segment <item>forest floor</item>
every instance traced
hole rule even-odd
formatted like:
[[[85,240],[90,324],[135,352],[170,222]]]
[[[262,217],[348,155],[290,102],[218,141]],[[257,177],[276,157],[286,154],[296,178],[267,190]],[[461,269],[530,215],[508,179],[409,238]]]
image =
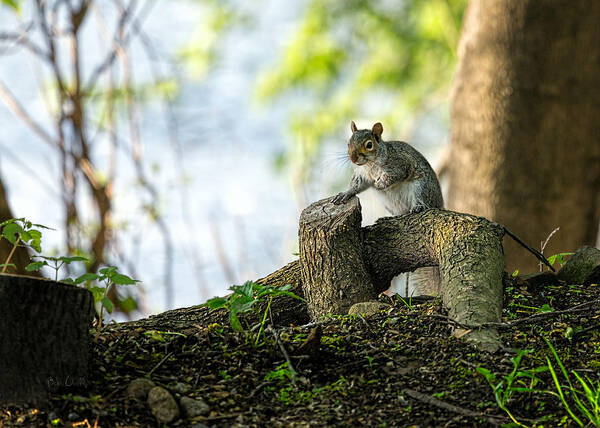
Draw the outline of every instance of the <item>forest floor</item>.
[[[256,328],[252,336],[234,331],[227,324],[193,325],[168,331],[146,330],[127,323],[118,328],[107,327],[91,347],[90,375],[86,389],[65,388],[52,394],[47,409],[16,407],[0,409],[0,426],[119,427],[133,426],[212,427],[396,426],[437,427],[458,427],[512,424],[508,411],[521,426],[577,426],[576,417],[584,426],[591,421],[578,408],[568,382],[580,392],[577,396],[581,403],[591,408],[573,371],[591,382],[600,395],[600,285],[585,286],[510,279],[506,283],[503,321],[508,324],[500,331],[503,349],[493,354],[477,351],[462,340],[450,336],[452,328],[438,299],[410,305],[397,298],[389,309],[369,317],[351,316],[330,317],[319,323],[322,335],[319,341],[315,326],[279,328],[265,332],[255,346]],[[167,425],[158,423],[146,397],[145,381],[139,381],[137,390],[131,382],[139,378],[148,379],[168,391],[162,405],[174,404],[174,413],[184,410]],[[571,414],[561,399],[548,363],[553,369]],[[477,370],[488,369],[493,385],[500,384],[495,394],[486,377]],[[563,372],[548,343],[552,344],[565,368]],[[317,338],[302,345],[312,331]],[[164,416],[170,410],[152,406]],[[600,398],[597,394],[595,411],[599,412]],[[498,406],[499,401],[508,412]]]

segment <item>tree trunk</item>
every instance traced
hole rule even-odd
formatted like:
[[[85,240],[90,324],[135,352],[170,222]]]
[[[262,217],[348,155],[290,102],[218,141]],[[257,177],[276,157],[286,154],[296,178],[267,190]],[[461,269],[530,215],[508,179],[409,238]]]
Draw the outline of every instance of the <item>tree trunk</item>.
[[[481,215],[499,222],[536,247],[557,227],[561,228],[548,245],[545,254],[574,250],[582,245],[595,245],[600,217],[600,83],[600,2],[561,0],[542,2],[531,0],[471,0],[466,14],[459,49],[459,64],[453,90],[451,114],[452,129],[447,206],[453,210]],[[535,269],[535,261],[525,256],[512,241],[506,247],[508,268]]]
[[[79,388],[83,389],[87,386],[89,331],[94,315],[93,298],[91,292],[85,289],[48,280],[22,276],[0,275],[0,361],[2,365],[0,372],[0,404],[28,402],[45,402],[48,392],[64,391],[73,392]]]

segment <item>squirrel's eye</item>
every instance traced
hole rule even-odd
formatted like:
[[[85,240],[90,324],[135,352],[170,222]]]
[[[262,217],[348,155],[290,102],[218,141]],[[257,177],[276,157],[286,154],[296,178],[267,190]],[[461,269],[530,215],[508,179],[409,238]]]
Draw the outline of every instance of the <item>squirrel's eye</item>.
[[[365,145],[365,146],[367,150],[371,150],[373,148],[373,144],[372,141],[369,140]]]

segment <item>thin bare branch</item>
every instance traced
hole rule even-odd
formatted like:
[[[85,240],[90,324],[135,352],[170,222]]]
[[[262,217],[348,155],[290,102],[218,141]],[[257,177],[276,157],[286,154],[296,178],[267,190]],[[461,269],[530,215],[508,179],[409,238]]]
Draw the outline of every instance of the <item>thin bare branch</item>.
[[[114,62],[117,57],[118,52],[118,47],[127,43],[132,33],[130,32],[125,33],[125,26],[133,14],[133,11],[137,5],[137,0],[132,0],[127,7],[121,14],[115,33],[112,39],[113,41],[112,45],[113,45],[103,61],[97,66],[91,74],[85,87],[85,92],[91,91],[96,85],[99,78]]]
[[[37,122],[32,117],[29,113],[26,112],[24,108],[10,91],[6,85],[0,80],[0,98],[11,112],[22,121],[39,137],[49,145],[55,147],[57,144],[56,140]]]

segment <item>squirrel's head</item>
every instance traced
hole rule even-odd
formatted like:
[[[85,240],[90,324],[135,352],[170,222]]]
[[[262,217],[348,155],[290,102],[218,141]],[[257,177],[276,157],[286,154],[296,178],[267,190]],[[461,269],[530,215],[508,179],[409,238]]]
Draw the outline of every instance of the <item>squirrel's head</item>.
[[[371,130],[358,130],[354,122],[352,120],[351,127],[352,135],[348,143],[348,153],[352,162],[358,165],[363,165],[368,162],[374,161],[377,156],[378,148],[381,141],[381,135],[383,131],[382,124],[378,122],[373,126]]]

